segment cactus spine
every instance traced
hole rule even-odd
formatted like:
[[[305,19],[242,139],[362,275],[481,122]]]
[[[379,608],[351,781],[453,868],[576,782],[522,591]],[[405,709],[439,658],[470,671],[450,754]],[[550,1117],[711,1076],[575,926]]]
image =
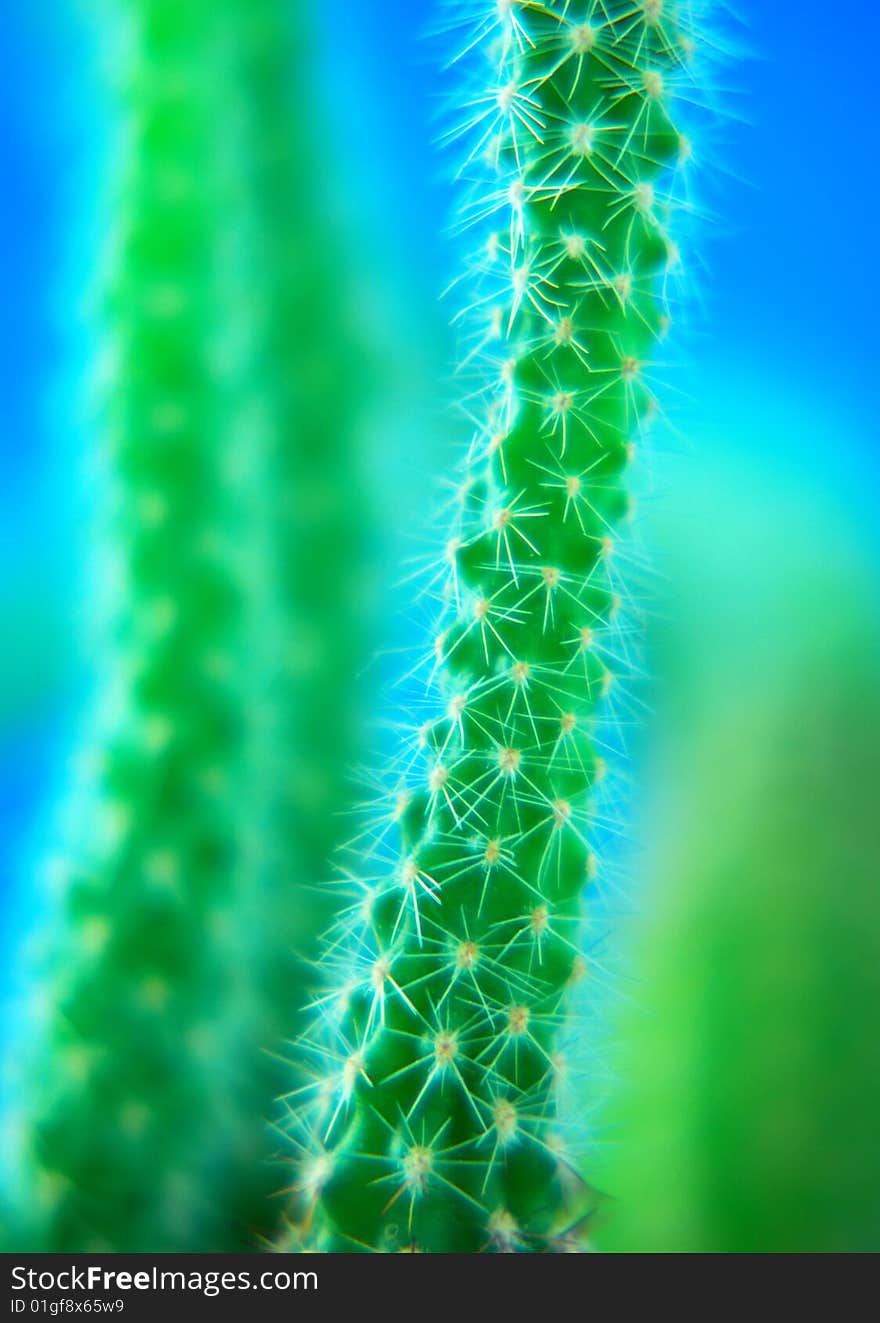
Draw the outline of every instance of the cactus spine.
[[[466,61],[479,64],[472,96],[464,88],[467,194],[462,225],[484,230],[469,269],[462,374],[468,385],[466,408],[475,425],[453,527],[442,558],[438,629],[424,661],[428,695],[389,775],[388,794],[367,824],[350,865],[359,893],[345,921],[331,933],[325,960],[330,986],[301,1055],[309,1077],[289,1098],[299,1168],[292,1242],[323,1250],[548,1251],[576,1247],[590,1210],[569,1147],[560,1101],[561,1041],[571,986],[586,973],[578,944],[601,819],[596,793],[605,772],[595,730],[626,667],[613,555],[617,529],[629,510],[625,470],[654,407],[647,366],[667,323],[663,286],[677,253],[670,237],[673,175],[688,149],[671,116],[676,89],[690,82],[694,40],[686,4],[503,0],[463,5]]]

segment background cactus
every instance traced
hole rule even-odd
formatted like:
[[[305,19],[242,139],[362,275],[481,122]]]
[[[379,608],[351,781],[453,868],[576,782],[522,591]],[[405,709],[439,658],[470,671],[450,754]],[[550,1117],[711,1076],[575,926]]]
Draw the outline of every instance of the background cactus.
[[[598,799],[606,746],[616,744],[614,695],[627,676],[631,642],[621,616],[628,588],[613,566],[618,527],[630,510],[623,473],[654,410],[649,363],[667,326],[666,283],[678,257],[670,234],[675,176],[689,149],[670,116],[678,88],[691,85],[695,37],[685,5],[529,3],[460,6],[475,83],[459,88],[468,193],[460,211],[463,230],[480,229],[468,271],[461,375],[474,428],[449,538],[429,577],[440,617],[419,669],[426,687],[377,805],[353,850],[349,871],[358,886],[351,908],[328,942],[329,986],[301,1055],[308,1078],[290,1096],[292,1131],[300,1150],[293,1243],[330,1250],[410,1248],[424,1251],[551,1250],[577,1246],[592,1203],[579,1183],[561,1098],[563,1037],[572,984],[582,980],[582,895],[595,869],[596,843],[613,824],[609,798]]]
[[[315,430],[328,394],[327,370],[351,343],[351,310],[335,289],[323,250],[331,244],[325,190],[289,113],[289,82],[308,51],[301,31],[289,31],[284,0],[120,0],[114,60],[123,112],[115,229],[104,283],[100,487],[106,597],[100,711],[73,804],[56,895],[42,939],[48,967],[22,1093],[21,1204],[33,1214],[6,1237],[29,1249],[217,1250],[255,1247],[281,1210],[270,1198],[283,1179],[269,1160],[277,1144],[265,1120],[282,1084],[276,1050],[295,1007],[300,969],[293,947],[307,949],[327,827],[316,826],[352,755],[355,721],[349,653],[359,629],[357,547],[327,456],[357,473],[352,407],[336,413],[332,446]],[[311,740],[311,711],[326,698],[316,676],[333,688],[336,738],[331,745]],[[314,569],[346,553],[349,591],[329,599],[316,588]]]
[[[42,1095],[27,1102],[36,1171],[32,1199],[47,1248],[172,1247],[187,1243],[207,1204],[207,1154],[193,1136],[207,1118],[229,1139],[229,1121],[205,1085],[221,1064],[237,1006],[234,916],[248,843],[242,807],[253,794],[245,655],[248,565],[239,550],[250,514],[250,474],[221,423],[228,402],[219,333],[227,318],[221,270],[223,237],[214,221],[227,200],[223,170],[213,149],[216,108],[210,70],[214,45],[200,64],[189,57],[204,39],[207,5],[182,9],[158,1],[129,7],[124,165],[118,187],[122,213],[109,256],[106,316],[113,328],[103,366],[105,518],[119,557],[103,562],[111,574],[113,674],[101,697],[104,710],[85,786],[71,816],[79,840],[63,863],[63,930],[46,936],[53,968],[44,1058],[34,1068]]]
[[[380,390],[380,373],[367,345],[356,265],[345,258],[344,220],[339,211],[334,165],[321,153],[318,127],[303,123],[302,104],[321,110],[320,66],[307,0],[225,0],[230,59],[237,69],[239,147],[246,256],[240,298],[253,312],[253,379],[263,386],[242,403],[257,412],[265,452],[263,516],[266,552],[272,576],[265,624],[274,620],[277,634],[260,640],[267,665],[266,707],[271,714],[272,799],[265,824],[266,878],[275,891],[260,908],[265,930],[255,959],[271,967],[273,953],[284,952],[264,1004],[276,1015],[273,1038],[279,1044],[291,1028],[300,963],[332,914],[333,890],[323,885],[336,841],[337,819],[360,748],[364,658],[368,655],[371,629],[371,502],[365,420]],[[358,519],[351,518],[351,492],[359,492]],[[333,740],[326,739],[328,712],[333,719]],[[282,942],[276,929],[279,919],[286,925]]]

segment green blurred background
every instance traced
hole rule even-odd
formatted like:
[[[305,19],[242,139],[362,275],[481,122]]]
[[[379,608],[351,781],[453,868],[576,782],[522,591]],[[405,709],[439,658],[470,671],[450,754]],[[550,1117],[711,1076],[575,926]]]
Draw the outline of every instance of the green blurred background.
[[[756,126],[728,128],[714,151],[723,168],[710,196],[716,222],[690,323],[700,329],[668,391],[673,425],[658,434],[650,488],[640,495],[641,530],[656,571],[638,585],[648,620],[647,713],[633,751],[630,842],[620,854],[629,911],[611,938],[612,990],[595,992],[610,1030],[582,1087],[593,1127],[590,1178],[605,1194],[595,1242],[603,1250],[859,1250],[880,1248],[880,840],[876,808],[880,738],[880,541],[874,507],[878,476],[870,353],[877,288],[863,257],[864,234],[835,189],[814,185],[816,159],[837,161],[838,178],[861,178],[872,146],[868,98],[877,16],[829,25],[818,0],[745,7],[759,58],[734,68]],[[14,953],[35,920],[34,867],[45,852],[51,808],[64,786],[88,669],[78,642],[88,575],[87,492],[80,471],[89,433],[69,403],[91,351],[79,312],[102,222],[93,201],[107,119],[82,18],[65,0],[13,1],[2,50],[2,104],[13,169],[2,202],[4,280],[12,293],[3,310],[2,536],[0,550],[4,644],[0,661],[0,895],[7,1027],[17,993]],[[327,22],[320,64],[336,117],[323,157],[337,183],[340,219],[360,236],[349,269],[373,344],[386,412],[373,414],[368,461],[378,502],[367,571],[398,583],[430,502],[429,473],[449,460],[453,440],[437,399],[453,344],[435,296],[455,271],[459,250],[437,223],[450,209],[449,181],[431,149],[441,60],[420,38],[437,7],[398,0],[347,14],[345,43]],[[391,654],[411,641],[405,588],[387,593],[401,623],[380,636]]]

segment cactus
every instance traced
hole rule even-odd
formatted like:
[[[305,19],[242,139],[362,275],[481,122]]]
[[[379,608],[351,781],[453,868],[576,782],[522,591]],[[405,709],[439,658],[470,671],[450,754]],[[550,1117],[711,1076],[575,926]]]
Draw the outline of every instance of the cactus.
[[[603,833],[603,742],[612,739],[615,695],[626,682],[630,644],[621,615],[628,588],[613,554],[631,503],[624,474],[654,410],[649,363],[669,321],[663,294],[678,252],[670,235],[675,177],[689,146],[670,118],[678,90],[692,85],[695,38],[686,4],[502,0],[452,7],[467,26],[459,72],[473,63],[475,82],[457,95],[466,122],[450,136],[466,142],[461,229],[482,231],[467,271],[461,377],[466,384],[465,409],[474,426],[448,541],[428,577],[438,608],[434,636],[420,664],[427,688],[344,870],[356,882],[351,907],[329,933],[314,1025],[298,1047],[303,1075],[286,1099],[297,1170],[288,1244],[325,1250],[551,1251],[581,1246],[593,1201],[577,1174],[562,1097],[563,1047],[575,985],[588,972],[580,951],[584,900]]]
[[[242,398],[245,411],[258,426],[262,461],[263,613],[251,646],[263,660],[257,702],[261,713],[265,801],[252,825],[259,833],[259,887],[247,949],[255,1012],[248,1058],[241,1064],[251,1088],[240,1104],[243,1121],[260,1145],[249,1161],[244,1153],[237,1162],[239,1215],[251,1245],[270,1236],[283,1211],[283,1174],[275,1160],[278,1139],[268,1122],[287,1077],[284,1040],[307,982],[318,934],[333,913],[335,893],[322,885],[335,841],[337,805],[344,800],[360,740],[364,693],[357,666],[370,637],[367,542],[371,532],[369,485],[364,468],[365,405],[378,394],[372,359],[364,348],[355,301],[356,287],[333,209],[333,178],[318,150],[320,101],[310,0],[224,0],[221,18],[237,95],[233,118],[240,205],[239,306],[250,306],[252,317],[249,353],[252,390]],[[360,492],[358,521],[349,514],[349,484]],[[333,711],[333,741],[326,740],[326,713]],[[348,389],[340,395],[336,384],[343,369]],[[328,401],[332,400],[334,427],[326,428]],[[303,122],[302,104],[312,107],[313,121]]]
[[[228,1139],[230,1118],[217,1097],[238,1010],[234,916],[249,843],[243,806],[254,793],[246,662],[248,561],[239,551],[250,516],[251,473],[222,425],[229,374],[216,328],[223,328],[222,241],[214,219],[224,207],[226,184],[213,152],[215,106],[210,55],[199,64],[189,57],[204,39],[210,6],[150,2],[129,7],[131,47],[125,51],[127,118],[119,194],[120,222],[111,247],[104,308],[110,330],[103,370],[103,519],[113,559],[108,566],[109,658],[91,772],[70,816],[76,837],[63,863],[63,926],[50,937],[49,1014],[26,1116],[35,1171],[26,1174],[41,1248],[193,1248],[192,1235],[210,1210],[209,1153],[196,1138],[207,1125]]]
[[[327,503],[334,477],[319,470],[329,448],[318,445],[316,417],[328,387],[318,371],[346,351],[348,311],[333,290],[316,176],[302,177],[287,89],[303,34],[286,32],[284,0],[118,0],[119,41],[113,52],[124,113],[122,172],[114,198],[118,219],[103,296],[106,350],[101,381],[103,445],[99,499],[110,582],[89,773],[70,804],[71,829],[46,929],[47,971],[22,1093],[19,1227],[11,1234],[16,1249],[177,1251],[255,1248],[279,1216],[273,1135],[266,1120],[282,1084],[277,1049],[300,972],[290,948],[310,942],[302,896],[324,869],[321,817],[351,752],[354,711],[346,669],[359,621],[354,614],[359,550],[345,509]],[[315,635],[334,652],[333,688],[338,737],[331,749],[312,741],[311,713],[320,699],[315,658],[303,665],[304,638]],[[321,595],[312,571],[337,536],[349,557],[350,597]],[[352,409],[337,411],[332,451],[341,465],[354,434]]]
[[[301,103],[321,107],[309,0],[227,0],[231,54],[240,73],[240,152],[252,259],[245,268],[255,315],[254,372],[272,387],[262,421],[267,430],[265,480],[272,498],[264,503],[278,634],[268,645],[274,757],[273,798],[266,824],[267,874],[276,892],[261,908],[267,927],[259,958],[264,963],[272,949],[290,952],[272,975],[274,989],[266,998],[276,1017],[272,1037],[279,1044],[291,1026],[290,958],[295,949],[307,953],[332,913],[332,893],[319,886],[336,842],[336,809],[346,796],[350,773],[358,755],[362,695],[358,672],[370,631],[366,545],[371,531],[368,486],[360,440],[366,402],[377,394],[375,366],[361,341],[351,269],[346,269],[342,235],[334,224],[333,179],[319,150],[319,131],[302,123]],[[360,491],[359,519],[350,518],[350,489]],[[326,740],[326,712],[333,710],[334,739]],[[281,916],[286,924],[282,942],[274,928]],[[333,428],[327,428],[327,411],[332,400]],[[297,876],[311,885],[291,887]],[[346,391],[337,390],[344,370]]]

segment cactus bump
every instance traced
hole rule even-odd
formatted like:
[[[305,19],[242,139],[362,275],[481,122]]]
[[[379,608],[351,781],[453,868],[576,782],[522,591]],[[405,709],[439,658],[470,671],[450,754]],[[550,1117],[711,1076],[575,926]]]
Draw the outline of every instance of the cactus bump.
[[[434,615],[416,666],[411,726],[382,777],[383,788],[345,859],[352,903],[327,935],[311,1031],[295,1045],[301,1069],[286,1101],[296,1169],[287,1245],[326,1251],[553,1252],[581,1249],[593,1209],[565,1096],[566,1038],[582,1039],[578,1005],[592,974],[584,957],[586,902],[612,809],[604,781],[615,772],[612,732],[629,676],[629,588],[622,530],[632,505],[628,475],[656,409],[651,367],[670,322],[666,293],[679,260],[675,231],[678,185],[691,151],[676,117],[693,90],[701,36],[686,2],[500,0],[447,6],[460,54],[451,63],[459,121],[448,137],[462,158],[458,227],[471,255],[454,291],[463,336],[457,380],[471,432],[442,544],[424,582]]]

